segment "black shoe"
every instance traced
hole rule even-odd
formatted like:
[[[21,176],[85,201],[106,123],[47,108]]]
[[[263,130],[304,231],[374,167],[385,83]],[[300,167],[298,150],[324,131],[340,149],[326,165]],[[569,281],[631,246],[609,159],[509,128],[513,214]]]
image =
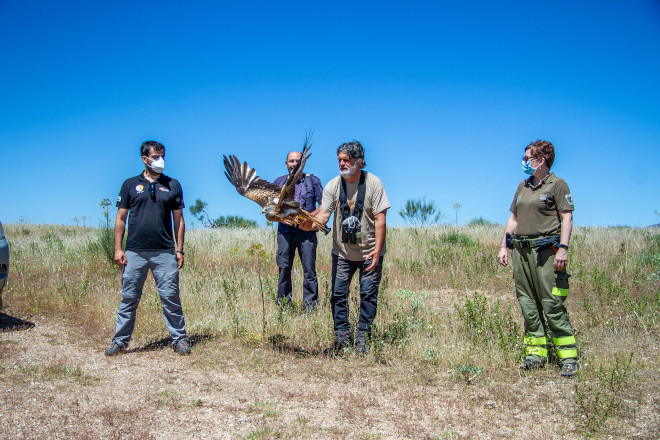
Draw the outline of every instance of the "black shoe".
[[[543,360],[528,358],[527,360],[526,358],[519,368],[523,370],[529,371],[543,368],[545,365],[545,361]]]
[[[355,337],[355,349],[356,353],[361,355],[365,354],[369,351],[369,347],[367,339],[367,333],[362,331],[357,331]]]
[[[126,347],[120,344],[113,340],[110,347],[104,352],[105,356],[113,356],[117,355],[121,352],[125,352],[126,351]]]
[[[339,356],[343,354],[348,349],[350,349],[350,340],[335,340],[333,346],[324,350],[325,355],[335,356]]]
[[[568,377],[570,378],[577,374],[579,368],[577,363],[573,362],[569,363],[567,363],[562,366],[562,369],[560,375],[563,377]]]
[[[317,302],[308,302],[303,304],[303,311],[305,314],[309,314],[315,312],[317,308]]]
[[[278,308],[289,310],[292,308],[292,303],[291,299],[287,298],[277,298],[276,300],[276,304]]]
[[[369,351],[369,347],[366,340],[357,340],[355,344],[355,350],[357,354],[362,355],[367,354]]]
[[[180,355],[187,355],[191,353],[191,350],[187,339],[186,338],[178,340],[179,341],[173,342],[172,347],[175,352]]]

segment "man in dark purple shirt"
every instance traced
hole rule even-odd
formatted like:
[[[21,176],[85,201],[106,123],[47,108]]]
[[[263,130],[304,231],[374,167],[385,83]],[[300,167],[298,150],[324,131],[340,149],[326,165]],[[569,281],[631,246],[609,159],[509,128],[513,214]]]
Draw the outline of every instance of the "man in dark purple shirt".
[[[277,297],[277,305],[290,304],[292,296],[291,272],[296,248],[302,263],[304,276],[303,285],[303,306],[306,311],[310,311],[316,308],[318,301],[318,285],[315,265],[316,259],[317,237],[315,231],[307,231],[279,222],[277,242],[278,246],[276,260],[279,270],[279,279]],[[302,179],[297,181],[295,187],[295,200],[299,202],[301,208],[315,215],[321,202],[323,189],[321,182],[318,177],[310,174],[304,174]],[[290,173],[301,160],[301,152],[293,151],[288,154],[285,164]],[[279,186],[283,186],[289,175],[285,175],[276,179],[274,183]]]

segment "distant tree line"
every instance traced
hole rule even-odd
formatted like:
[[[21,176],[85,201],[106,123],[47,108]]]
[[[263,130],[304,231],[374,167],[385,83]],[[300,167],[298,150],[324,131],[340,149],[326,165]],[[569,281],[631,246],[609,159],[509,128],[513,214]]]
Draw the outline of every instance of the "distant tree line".
[[[427,226],[439,224],[447,217],[436,205],[435,201],[428,201],[424,198],[412,199],[407,200],[403,208],[397,212],[403,219],[406,224],[412,226]],[[485,226],[489,226],[497,224],[481,217],[469,221],[468,225],[473,226],[480,225]],[[455,224],[458,225],[459,218],[458,213],[462,205],[457,202],[452,205],[455,213]]]
[[[404,208],[398,211],[399,215],[402,217],[406,224],[414,226],[428,226],[428,225],[440,223],[444,216],[441,210],[437,208],[434,201],[428,201],[424,198],[418,199],[410,199],[406,201]]]
[[[240,216],[229,215],[227,216],[220,216],[215,219],[211,219],[206,210],[208,204],[200,199],[197,199],[194,205],[189,208],[191,214],[201,222],[203,226],[212,228],[231,227],[249,228],[258,226],[257,222]]]
[[[428,201],[424,198],[407,200],[403,208],[397,212],[403,219],[406,224],[412,226],[430,226],[440,223],[448,217],[437,207],[436,202],[432,200]],[[234,215],[220,216],[214,219],[210,218],[206,209],[208,204],[200,199],[197,199],[194,204],[189,209],[192,215],[201,222],[204,227],[218,228],[225,227],[238,227],[243,228],[258,227],[257,222],[240,216]],[[481,225],[493,225],[496,224],[482,217],[469,221],[469,226]],[[458,210],[462,207],[460,203],[454,203],[453,208],[455,212],[455,221],[458,225]]]

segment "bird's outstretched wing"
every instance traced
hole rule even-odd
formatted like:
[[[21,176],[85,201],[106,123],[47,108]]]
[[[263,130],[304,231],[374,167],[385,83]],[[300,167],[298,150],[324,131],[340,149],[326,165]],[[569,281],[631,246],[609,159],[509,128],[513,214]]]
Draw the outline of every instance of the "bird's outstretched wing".
[[[293,202],[295,197],[295,183],[302,178],[304,174],[303,172],[306,161],[312,154],[307,154],[312,144],[311,139],[313,132],[308,132],[306,135],[300,160],[296,167],[289,175],[287,180],[281,189],[280,198],[278,203],[277,210],[280,211],[284,202],[287,201]]]
[[[223,155],[226,170],[225,174],[228,179],[236,188],[238,193],[258,203],[262,208],[266,206],[277,202],[281,192],[280,187],[257,176],[255,169],[249,167],[246,162],[240,163],[236,156],[230,154],[229,158]]]

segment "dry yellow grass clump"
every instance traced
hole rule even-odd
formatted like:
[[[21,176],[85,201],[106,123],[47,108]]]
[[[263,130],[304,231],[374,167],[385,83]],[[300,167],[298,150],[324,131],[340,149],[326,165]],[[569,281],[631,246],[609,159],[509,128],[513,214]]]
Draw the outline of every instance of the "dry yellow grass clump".
[[[294,305],[284,310],[276,306],[275,232],[270,229],[189,230],[186,239],[186,264],[181,273],[181,293],[188,332],[193,342],[193,355],[183,359],[164,349],[167,336],[156,288],[150,278],[144,290],[130,353],[108,360],[101,355],[112,337],[122,274],[108,259],[108,236],[101,230],[87,227],[4,225],[11,249],[10,283],[3,296],[7,315],[37,324],[32,330],[0,333],[1,438],[370,438],[579,438],[583,437],[656,438],[659,428],[660,233],[652,229],[614,228],[575,228],[570,249],[571,292],[566,304],[576,331],[581,358],[581,373],[571,381],[560,378],[556,364],[525,376],[516,369],[522,355],[522,319],[513,291],[512,270],[498,266],[494,255],[502,233],[501,226],[389,228],[379,307],[369,354],[361,357],[349,351],[337,359],[323,353],[334,341],[330,305],[331,238],[320,234],[317,267],[321,299],[317,311],[307,314],[300,309],[302,269],[294,269]],[[73,424],[64,426],[48,422],[47,414],[53,408]],[[357,322],[358,290],[354,280],[351,297],[351,322]],[[16,402],[25,406],[32,423],[17,409]],[[184,419],[183,427],[163,422]]]

